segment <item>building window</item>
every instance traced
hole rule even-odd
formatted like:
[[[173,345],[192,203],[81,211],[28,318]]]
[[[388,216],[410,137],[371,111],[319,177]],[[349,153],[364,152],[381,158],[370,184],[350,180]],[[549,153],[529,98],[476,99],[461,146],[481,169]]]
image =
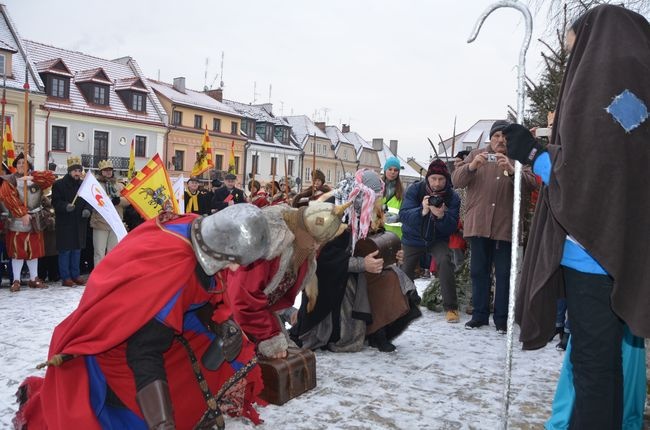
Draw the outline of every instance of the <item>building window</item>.
[[[252,129],[251,131],[252,125],[252,121],[251,121],[247,119],[242,119],[241,122],[241,131],[248,137],[252,139],[255,137],[253,136],[252,135]]]
[[[274,137],[273,134],[273,127],[271,124],[267,124],[265,128],[265,141],[269,142],[273,142]]]
[[[202,119],[203,119],[201,115],[194,115],[194,128],[198,129],[202,129]]]
[[[331,170],[328,169],[327,172],[327,182],[331,183]]]
[[[277,157],[271,157],[271,165],[270,174],[274,176],[277,175]]]
[[[235,165],[235,174],[239,174],[240,157],[236,156],[234,157]]]
[[[104,131],[94,131],[94,156],[98,159],[108,159],[108,151],[109,133]]]
[[[293,159],[289,159],[287,162],[287,175],[292,176],[293,176],[294,162],[294,160]]]
[[[93,88],[93,94],[92,103],[100,105],[108,105],[108,95],[107,88],[108,87],[104,86],[95,85]]]
[[[5,56],[4,54],[0,54],[0,73],[5,74]]]
[[[48,94],[50,96],[58,98],[67,98],[67,93],[66,89],[68,80],[64,78],[61,78],[52,76],[50,79],[50,84]]]
[[[132,95],[132,102],[131,106],[132,110],[140,112],[144,112],[146,110],[145,105],[145,98],[144,94],[133,92]]]
[[[52,144],[51,149],[54,151],[66,151],[67,128],[58,126],[52,126]]]
[[[135,156],[140,157],[145,157],[146,155],[146,140],[147,140],[146,136],[135,136]]]
[[[172,124],[177,126],[181,126],[182,124],[182,112],[180,111],[173,111]]]
[[[214,118],[213,121],[213,131],[220,132],[221,130],[221,120],[218,118]]]
[[[307,167],[305,170],[305,181],[311,181],[311,168]]]
[[[231,134],[236,135],[238,134],[238,123],[234,122],[232,122],[231,125]]]
[[[221,154],[216,154],[215,157],[215,169],[218,170],[222,170],[223,164],[223,155]]]
[[[252,154],[252,173],[255,174],[259,174],[259,156],[258,154],[254,154],[253,156]]]
[[[185,151],[179,150],[175,150],[175,154],[173,159],[174,169],[174,170],[178,171],[182,171],[184,166],[184,157]]]

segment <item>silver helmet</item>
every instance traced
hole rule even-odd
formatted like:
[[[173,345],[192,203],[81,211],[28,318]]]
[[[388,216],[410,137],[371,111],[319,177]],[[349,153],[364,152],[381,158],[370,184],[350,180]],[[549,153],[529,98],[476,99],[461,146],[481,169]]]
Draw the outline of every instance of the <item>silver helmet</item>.
[[[270,238],[270,232],[267,222],[260,209],[250,204],[237,204],[228,207],[210,216],[198,218],[192,222],[191,239],[195,254],[203,269],[209,276],[226,267],[229,263],[237,263],[244,266],[267,255]]]

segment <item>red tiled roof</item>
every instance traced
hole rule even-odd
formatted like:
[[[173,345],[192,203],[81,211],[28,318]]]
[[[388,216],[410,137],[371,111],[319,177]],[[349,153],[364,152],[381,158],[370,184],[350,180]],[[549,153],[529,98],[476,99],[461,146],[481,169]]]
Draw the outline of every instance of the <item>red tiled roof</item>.
[[[65,76],[72,77],[72,74],[61,58],[54,58],[54,59],[42,61],[35,64],[36,68],[39,73],[52,73]]]
[[[100,67],[87,70],[78,71],[75,75],[75,83],[86,82],[93,82],[100,83],[108,85],[112,85],[112,82],[103,69]]]

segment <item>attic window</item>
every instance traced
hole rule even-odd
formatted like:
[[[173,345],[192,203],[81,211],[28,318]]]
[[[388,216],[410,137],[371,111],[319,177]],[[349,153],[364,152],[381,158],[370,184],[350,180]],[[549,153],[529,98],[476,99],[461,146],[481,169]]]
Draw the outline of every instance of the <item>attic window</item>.
[[[102,85],[94,85],[92,91],[93,91],[92,96],[92,103],[100,105],[108,105],[108,94],[107,87]]]
[[[136,92],[132,92],[131,95],[131,109],[135,111],[142,112],[146,112],[145,96],[144,94]]]
[[[48,96],[57,98],[66,99],[69,97],[69,85],[70,79],[68,78],[59,77],[50,75],[47,81],[47,92]]]

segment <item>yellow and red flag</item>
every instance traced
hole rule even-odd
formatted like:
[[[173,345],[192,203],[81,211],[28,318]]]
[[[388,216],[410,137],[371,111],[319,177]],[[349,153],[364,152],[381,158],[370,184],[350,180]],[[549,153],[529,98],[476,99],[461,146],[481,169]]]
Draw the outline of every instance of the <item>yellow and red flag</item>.
[[[3,139],[3,157],[6,161],[7,166],[12,173],[15,172],[15,168],[12,165],[16,158],[14,143],[10,125],[10,118],[6,118],[5,131]]]
[[[228,173],[237,174],[235,162],[234,141],[234,139],[231,144],[231,148],[229,160],[228,169]]]
[[[135,168],[135,141],[136,140],[132,139],[130,150],[129,161],[128,168],[127,179],[132,180],[136,173]]]
[[[198,176],[211,168],[214,168],[214,163],[212,153],[212,149],[209,136],[208,130],[206,124],[205,132],[203,138],[202,146],[200,151],[197,155],[197,160],[193,167],[191,174],[192,177]]]
[[[155,154],[122,191],[122,196],[129,200],[133,206],[142,217],[146,219],[150,219],[156,217],[161,211],[169,211],[179,214],[179,206],[174,194],[173,188],[168,174],[159,155]]]

